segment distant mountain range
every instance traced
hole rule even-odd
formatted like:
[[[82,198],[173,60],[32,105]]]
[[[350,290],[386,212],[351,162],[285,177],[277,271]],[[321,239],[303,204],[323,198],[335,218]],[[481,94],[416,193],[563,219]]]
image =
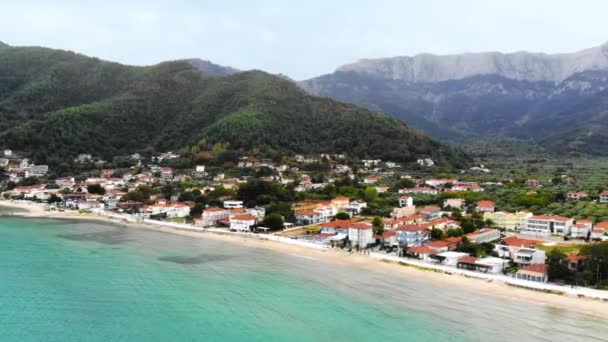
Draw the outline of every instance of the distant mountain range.
[[[333,73],[298,83],[311,94],[330,97],[390,114],[437,138],[459,142],[490,137],[512,137],[532,140],[552,150],[563,152],[576,152],[608,154],[608,76],[608,44],[573,53],[551,54],[520,52],[504,54],[496,52],[438,56],[424,53],[413,57],[399,57],[363,60],[339,68]]]
[[[12,47],[0,44],[0,148],[10,148],[33,158],[35,162],[67,167],[78,154],[89,153],[107,160],[137,152],[164,151],[196,146],[201,149],[209,149],[219,143],[238,154],[255,149],[288,153],[348,153],[354,156],[380,158],[405,162],[427,157],[444,166],[461,167],[470,160],[464,154],[427,137],[396,119],[352,105],[309,95],[291,81],[259,71],[242,71],[201,60],[172,61],[145,67],[126,66],[66,51],[35,47]]]

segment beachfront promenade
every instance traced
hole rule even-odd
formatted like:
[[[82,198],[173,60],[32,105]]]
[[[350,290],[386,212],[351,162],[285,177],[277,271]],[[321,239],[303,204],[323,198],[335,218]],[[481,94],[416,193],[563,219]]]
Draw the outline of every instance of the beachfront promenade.
[[[423,271],[432,271],[446,274],[466,277],[491,282],[495,281],[504,283],[511,286],[575,297],[581,297],[608,301],[608,291],[597,290],[593,288],[565,286],[555,284],[534,282],[516,279],[513,277],[501,274],[496,274],[484,273],[443,265],[432,263],[375,252],[371,252],[363,255],[384,262],[390,262],[417,268]],[[140,219],[131,215],[124,215],[106,212],[98,212],[99,215],[115,219],[124,222],[141,223],[195,232],[221,234],[248,237],[278,242],[312,249],[332,251],[340,251],[329,246],[280,236],[272,234],[260,234],[236,232],[232,232],[224,229],[196,227],[190,224],[167,222],[149,219]]]

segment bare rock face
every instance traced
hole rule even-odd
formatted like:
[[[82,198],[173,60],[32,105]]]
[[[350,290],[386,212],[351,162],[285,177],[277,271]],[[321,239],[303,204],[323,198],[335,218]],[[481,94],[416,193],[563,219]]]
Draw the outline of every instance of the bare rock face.
[[[554,54],[521,52],[509,53],[490,52],[484,53],[471,53],[451,55],[444,55],[422,54],[411,57],[398,57],[374,59],[363,59],[358,62],[340,67],[337,71],[364,73],[387,79],[417,82],[436,82],[461,79],[478,75],[484,75],[493,74],[516,80],[560,82],[577,73],[589,70],[603,70],[608,69],[608,42],[604,45],[572,53]]]

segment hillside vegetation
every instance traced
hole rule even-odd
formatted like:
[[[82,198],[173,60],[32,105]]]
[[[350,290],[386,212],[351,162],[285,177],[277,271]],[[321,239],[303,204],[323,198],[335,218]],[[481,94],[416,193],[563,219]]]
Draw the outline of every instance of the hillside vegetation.
[[[194,145],[203,139],[210,144],[221,143],[233,150],[274,149],[290,153],[347,153],[360,157],[384,158],[399,161],[412,161],[421,157],[429,157],[444,165],[459,166],[468,161],[466,156],[419,133],[398,120],[354,106],[327,99],[310,96],[289,81],[258,71],[245,72],[219,77],[206,76],[186,61],[175,61],[147,67],[125,66],[69,52],[35,47],[5,47],[0,50],[0,145],[29,155],[37,162],[55,164],[68,162],[81,153],[89,153],[108,160],[116,156],[145,151],[165,151]]]

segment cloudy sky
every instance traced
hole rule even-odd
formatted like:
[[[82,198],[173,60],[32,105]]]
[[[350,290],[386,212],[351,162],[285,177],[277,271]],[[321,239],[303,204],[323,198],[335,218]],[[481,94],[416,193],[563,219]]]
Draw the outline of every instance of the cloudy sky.
[[[608,1],[572,0],[427,0],[316,0],[300,1],[278,0],[174,0],[170,1],[140,0],[121,1],[65,0],[58,1],[0,0],[0,40],[13,45],[38,45],[71,50],[129,64],[144,65],[172,59],[198,57],[242,69],[256,68],[275,73],[283,73],[297,79],[304,79],[333,71],[338,66],[364,58],[410,55],[423,52],[448,53],[483,51],[522,51],[567,52],[598,45],[608,41]]]

